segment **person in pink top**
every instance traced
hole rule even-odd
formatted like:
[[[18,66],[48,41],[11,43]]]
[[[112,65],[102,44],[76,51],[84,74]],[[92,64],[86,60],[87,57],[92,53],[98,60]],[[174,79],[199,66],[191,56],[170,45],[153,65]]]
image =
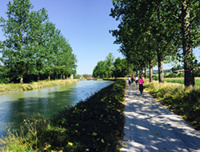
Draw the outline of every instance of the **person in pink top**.
[[[141,96],[143,92],[143,84],[144,82],[141,76],[140,75],[139,82],[139,89]]]

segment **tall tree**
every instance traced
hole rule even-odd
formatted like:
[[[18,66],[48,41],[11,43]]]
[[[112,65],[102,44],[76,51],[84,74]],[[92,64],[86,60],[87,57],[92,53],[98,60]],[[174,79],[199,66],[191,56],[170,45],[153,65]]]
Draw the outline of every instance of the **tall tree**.
[[[200,28],[200,2],[197,0],[190,1],[186,0],[176,1],[177,9],[174,11],[178,13],[173,16],[178,16],[179,20],[178,21],[178,28],[179,26],[177,33],[181,33],[181,39],[183,52],[184,72],[184,82],[185,86],[195,85],[194,76],[194,63],[195,65],[193,54],[193,48],[199,46],[200,42],[200,32],[199,34]]]
[[[152,8],[153,4],[152,1],[126,1],[128,0],[119,1],[115,0],[117,1],[113,1],[114,9],[111,10],[111,14],[110,15],[117,20],[120,20],[120,23],[118,27],[118,30],[115,30],[111,31],[112,35],[116,37],[115,43],[117,44],[121,44],[120,50],[123,54],[127,58],[128,62],[134,65],[135,71],[142,70],[147,62],[151,62],[155,57],[155,49],[154,45],[150,45],[150,44],[154,44],[154,39],[152,33],[150,32],[149,25],[150,20],[153,13]]]
[[[28,35],[30,42],[28,43],[29,47],[29,52],[30,56],[29,59],[29,63],[30,65],[28,70],[33,74],[35,74],[37,75],[37,79],[39,82],[40,78],[40,74],[42,74],[45,72],[44,69],[44,63],[46,59],[45,54],[44,52],[46,51],[45,48],[45,23],[49,22],[47,12],[44,8],[40,10],[36,12],[36,11],[31,12],[29,16],[30,16],[28,21],[29,25],[29,30],[27,35]]]
[[[20,79],[20,83],[23,83],[23,77],[26,71],[28,60],[29,54],[27,45],[28,41],[27,33],[29,29],[28,24],[29,12],[32,7],[32,6],[29,0],[14,0],[13,3],[9,2],[7,6],[8,6],[8,10],[6,13],[8,18],[7,20],[3,20],[3,29],[5,33],[6,40],[3,43],[3,47],[2,51],[3,57],[3,62],[8,68],[9,66],[10,71],[14,74]]]
[[[113,77],[112,76],[114,69],[114,55],[113,57],[112,52],[111,54],[110,52],[106,58],[107,64],[107,68],[109,75],[109,77]]]
[[[107,68],[107,61],[105,60],[103,61],[99,61],[93,70],[93,76],[97,78],[104,78],[108,77]]]
[[[36,76],[38,81],[40,80],[40,75],[48,73],[48,77],[50,81],[50,75],[54,72],[55,77],[60,74],[65,75],[76,74],[76,56],[72,53],[72,49],[66,40],[62,35],[60,30],[56,29],[55,25],[48,20],[48,16],[47,11],[43,8],[38,11],[29,12],[32,7],[29,0],[14,0],[13,3],[9,2],[7,14],[8,18],[7,20],[0,18],[1,25],[3,28],[3,30],[7,39],[0,43],[0,49],[2,56],[0,59],[3,64],[9,69],[10,77],[19,79],[22,84],[24,76],[28,77],[33,75]]]
[[[124,77],[130,73],[129,71],[129,67],[126,59],[122,59],[119,58],[115,59],[114,66],[115,66],[114,75],[116,77]]]

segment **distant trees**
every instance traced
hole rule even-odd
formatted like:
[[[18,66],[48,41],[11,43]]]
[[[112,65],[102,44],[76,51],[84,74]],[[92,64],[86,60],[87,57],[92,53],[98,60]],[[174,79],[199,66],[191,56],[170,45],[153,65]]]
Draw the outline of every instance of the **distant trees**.
[[[114,71],[114,75],[113,73],[114,77],[125,77],[126,76],[130,73],[129,68],[130,70],[129,64],[128,64],[126,59],[122,59],[119,58],[115,59],[114,66],[115,70]]]
[[[28,81],[33,81],[27,79],[27,77],[38,77],[36,78],[39,82],[41,74],[43,77],[47,76],[50,80],[50,75],[54,75],[55,79],[59,75],[63,78],[76,73],[77,62],[76,57],[72,52],[72,48],[71,47],[63,36],[60,30],[56,29],[55,25],[49,21],[47,11],[43,8],[38,11],[29,11],[33,7],[29,0],[14,0],[13,3],[11,2],[8,3],[8,11],[6,12],[8,19],[6,20],[1,17],[1,25],[5,34],[6,39],[0,43],[0,53],[2,53],[2,57],[0,59],[3,64],[8,70],[7,75],[12,81],[18,79],[22,84],[25,77]]]
[[[107,69],[107,63],[106,62],[108,61],[104,60],[106,61],[99,61],[93,70],[93,77],[98,78],[108,78],[109,76]]]
[[[112,53],[109,53],[107,57],[106,56],[106,60],[102,61],[99,61],[93,70],[93,76],[97,78],[104,78],[119,77],[123,77],[129,74],[129,69],[128,64],[126,60],[127,59],[119,59],[121,58],[114,59],[114,55],[113,57]]]
[[[113,0],[114,7],[111,11],[111,16],[117,20],[121,20],[117,30],[112,30],[111,32],[114,37],[116,37],[115,43],[121,45],[120,50],[127,59],[127,61],[135,65],[134,67],[137,67],[137,70],[141,70],[146,66],[152,67],[152,62],[157,61],[158,65],[159,77],[159,82],[164,82],[163,62],[166,57],[175,55],[180,57],[180,58],[184,64],[184,68],[185,74],[184,73],[185,81],[184,79],[185,86],[194,85],[194,66],[196,62],[193,56],[192,48],[199,46],[200,38],[199,32],[200,30],[200,2],[197,0],[190,1],[186,0],[176,0],[172,2],[167,0],[155,0],[151,1],[141,0],[140,1],[136,0],[135,1],[129,0]]]

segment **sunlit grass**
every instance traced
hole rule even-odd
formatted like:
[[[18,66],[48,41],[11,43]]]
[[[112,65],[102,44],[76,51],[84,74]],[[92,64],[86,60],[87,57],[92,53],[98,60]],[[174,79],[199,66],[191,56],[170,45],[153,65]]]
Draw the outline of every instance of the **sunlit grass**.
[[[199,130],[200,130],[200,89],[196,87],[184,87],[184,85],[177,83],[161,83],[155,82],[153,83],[148,83],[144,84],[145,90],[148,92],[161,103],[167,106],[173,111],[178,114],[182,115],[184,119],[190,123],[193,127]]]
[[[44,80],[45,81],[34,82],[26,84],[27,83],[23,84],[16,84],[12,83],[8,84],[0,84],[0,93],[5,93],[11,91],[18,91],[38,89],[48,87],[60,85],[64,85],[74,83],[78,81],[77,79],[68,79],[64,80],[54,80],[50,81]]]
[[[184,78],[182,77],[178,78],[165,78],[164,81],[167,82],[177,83],[184,84]],[[195,85],[196,87],[200,87],[200,77],[195,77]]]

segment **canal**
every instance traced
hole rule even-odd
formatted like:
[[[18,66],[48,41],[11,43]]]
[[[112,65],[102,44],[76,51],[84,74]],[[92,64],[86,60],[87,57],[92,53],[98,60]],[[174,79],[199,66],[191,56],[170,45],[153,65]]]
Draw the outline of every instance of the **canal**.
[[[92,80],[88,81],[80,81],[76,83],[68,85],[63,86],[59,86],[30,91],[18,92],[4,95],[0,95],[0,138],[2,135],[6,135],[8,129],[11,128],[11,130],[18,130],[21,122],[26,118],[30,118],[33,114],[37,114],[39,113],[49,119],[58,113],[65,108],[76,105],[79,101],[83,101],[89,97],[103,88],[111,84],[111,81],[97,81]]]

